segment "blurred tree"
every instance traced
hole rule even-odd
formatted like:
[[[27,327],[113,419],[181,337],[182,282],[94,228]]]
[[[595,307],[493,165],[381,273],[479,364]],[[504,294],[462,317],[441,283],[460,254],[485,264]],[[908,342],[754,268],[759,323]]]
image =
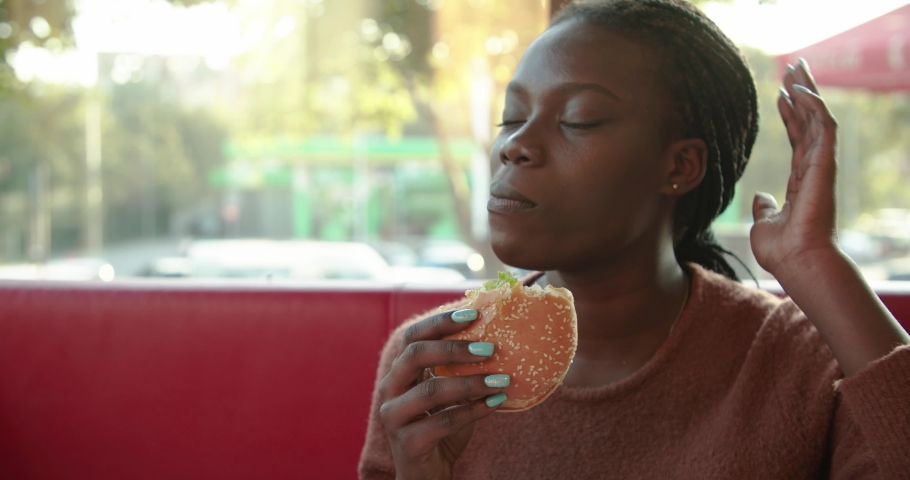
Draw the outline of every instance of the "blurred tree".
[[[173,214],[202,200],[208,195],[207,174],[213,167],[222,165],[224,160],[222,148],[227,136],[226,130],[209,111],[201,110],[189,110],[175,102],[163,100],[159,85],[139,82],[114,87],[107,102],[108,113],[104,114],[103,170],[106,202],[111,218],[111,226],[106,233],[109,240],[163,235],[169,233],[167,221]]]
[[[35,260],[41,260],[49,253],[47,247],[52,234],[49,212],[54,208],[63,213],[54,225],[58,232],[78,232],[79,197],[74,195],[71,186],[81,178],[84,127],[79,116],[82,98],[79,92],[52,86],[34,86],[30,96],[0,96],[0,222],[6,242],[18,238],[22,239],[22,250],[18,255],[28,255]],[[5,247],[0,254],[11,255]]]
[[[76,13],[74,0],[0,0],[0,94],[8,93],[17,83],[7,62],[7,56],[22,44],[26,43],[45,48],[52,52],[56,52],[73,45],[72,21]],[[165,0],[177,5],[190,6],[211,1],[220,1],[230,3],[234,0]]]

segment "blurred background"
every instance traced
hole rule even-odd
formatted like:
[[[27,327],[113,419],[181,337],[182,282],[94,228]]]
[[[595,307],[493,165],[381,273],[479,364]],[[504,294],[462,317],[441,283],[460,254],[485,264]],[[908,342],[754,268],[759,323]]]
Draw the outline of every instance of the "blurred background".
[[[503,267],[489,249],[486,210],[489,181],[488,153],[503,104],[503,91],[524,50],[546,27],[557,0],[0,0],[0,278],[111,281],[134,277],[357,279],[403,282],[455,282],[492,276]],[[762,189],[783,198],[789,171],[789,146],[775,106],[781,69],[801,55],[808,59],[841,126],[839,217],[842,244],[870,280],[910,280],[910,0],[732,0],[695,2],[746,52],[758,82],[762,120],[758,141],[734,203],[715,223],[719,238],[760,278],[769,278],[752,259],[748,244],[752,193]]]

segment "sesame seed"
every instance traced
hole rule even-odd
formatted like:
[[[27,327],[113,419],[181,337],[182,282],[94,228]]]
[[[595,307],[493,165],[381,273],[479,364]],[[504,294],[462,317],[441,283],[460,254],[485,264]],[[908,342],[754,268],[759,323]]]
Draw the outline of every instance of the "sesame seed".
[[[521,362],[524,362],[525,360],[525,358],[521,358]]]

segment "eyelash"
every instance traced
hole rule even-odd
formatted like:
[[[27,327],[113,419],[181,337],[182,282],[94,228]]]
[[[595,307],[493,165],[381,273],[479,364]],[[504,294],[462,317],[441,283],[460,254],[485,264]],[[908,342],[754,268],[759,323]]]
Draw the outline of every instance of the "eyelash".
[[[583,130],[592,129],[597,127],[603,124],[605,122],[597,121],[599,122],[581,123],[571,123],[563,122],[562,125],[568,128],[575,129]]]
[[[568,128],[573,129],[583,130],[596,128],[606,122],[602,121],[586,123],[572,123],[562,122],[562,125]],[[525,122],[523,121],[518,121],[515,120],[511,121],[503,121],[495,126],[500,128],[517,125]]]

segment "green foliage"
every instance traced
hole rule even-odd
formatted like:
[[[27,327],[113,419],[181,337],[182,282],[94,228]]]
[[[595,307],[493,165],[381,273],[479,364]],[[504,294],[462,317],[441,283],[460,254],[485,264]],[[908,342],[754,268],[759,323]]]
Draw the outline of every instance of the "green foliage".
[[[153,188],[158,210],[168,211],[196,202],[207,193],[205,188],[207,175],[212,168],[223,164],[222,146],[227,134],[223,127],[206,111],[187,111],[178,104],[162,101],[156,87],[144,84],[129,84],[115,87],[108,101],[103,124],[103,161],[106,202],[128,204],[134,201],[137,194]]]
[[[0,96],[8,94],[10,90],[20,86],[13,75],[9,74],[6,56],[6,52],[14,51],[25,42],[55,51],[74,46],[72,23],[76,13],[74,0],[0,0],[0,25],[11,29],[11,34],[6,38],[0,38]],[[167,0],[174,4],[187,7],[212,1],[232,3],[232,0]]]
[[[39,162],[47,165],[52,173],[51,182],[70,182],[80,174],[74,167],[84,151],[83,134],[83,124],[80,116],[82,100],[78,92],[57,88],[45,87],[38,98],[20,95],[0,97],[0,191],[27,191],[29,174]]]

